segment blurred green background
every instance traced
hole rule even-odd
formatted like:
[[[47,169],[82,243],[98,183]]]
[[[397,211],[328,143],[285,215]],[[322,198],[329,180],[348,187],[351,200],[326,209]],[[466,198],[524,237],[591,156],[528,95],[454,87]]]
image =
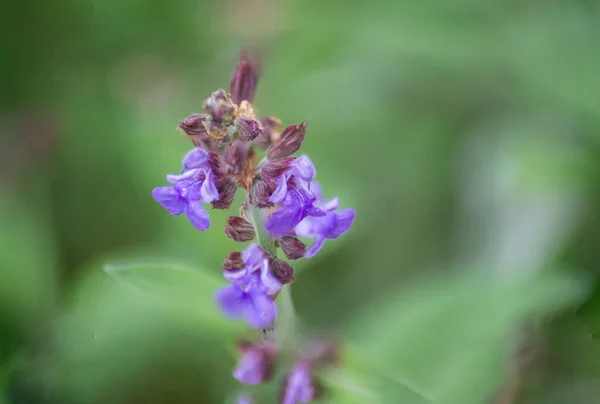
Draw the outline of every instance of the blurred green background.
[[[303,337],[328,332],[341,340],[345,353],[340,367],[321,375],[328,392],[323,403],[600,403],[600,306],[598,233],[600,229],[600,4],[594,1],[354,1],[348,0],[106,1],[68,0],[45,2],[7,0],[0,11],[0,333],[0,403],[223,403],[243,390],[230,375],[236,360],[234,339],[255,336],[241,324],[225,320],[215,310],[211,294],[222,282],[219,268],[226,253],[241,248],[222,234],[227,212],[211,212],[212,228],[200,234],[183,218],[171,217],[150,196],[151,188],[164,184],[164,174],[176,171],[190,143],[174,129],[181,118],[200,110],[203,99],[214,89],[227,86],[241,48],[258,49],[263,56],[263,72],[255,102],[261,114],[279,116],[286,125],[311,118],[303,151],[311,156],[327,195],[340,197],[343,207],[354,207],[358,213],[353,230],[335,242],[330,240],[317,258],[298,263],[293,293]],[[256,402],[276,402],[265,390]]]

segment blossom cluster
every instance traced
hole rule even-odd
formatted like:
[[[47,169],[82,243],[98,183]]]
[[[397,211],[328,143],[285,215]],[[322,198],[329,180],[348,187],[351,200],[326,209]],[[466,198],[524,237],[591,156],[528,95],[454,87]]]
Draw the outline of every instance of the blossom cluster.
[[[229,210],[240,188],[246,196],[238,215],[229,217],[225,226],[225,235],[238,242],[254,241],[243,251],[228,254],[222,267],[224,277],[230,284],[215,292],[215,301],[222,313],[233,319],[243,319],[253,328],[265,330],[274,329],[278,312],[275,300],[285,284],[295,281],[294,270],[290,264],[276,256],[279,247],[288,260],[313,257],[320,251],[326,239],[336,239],[349,230],[355,218],[355,211],[351,209],[339,209],[338,199],[325,200],[320,185],[315,181],[316,169],[307,155],[293,156],[301,147],[306,135],[307,123],[292,124],[284,128],[280,120],[272,116],[258,117],[252,104],[260,73],[258,62],[243,54],[232,76],[229,93],[222,89],[214,91],[203,103],[203,112],[191,115],[181,121],[179,127],[191,140],[195,147],[183,157],[181,173],[166,176],[170,185],[154,188],[152,195],[172,216],[184,215],[197,230],[206,231],[210,225],[210,217],[203,204],[209,204],[215,209]],[[310,367],[306,361],[294,366],[288,379],[282,403],[310,402],[317,392],[310,380]],[[243,361],[234,376],[243,383],[252,384],[267,378],[252,365],[260,355],[262,368],[273,357],[274,347],[256,346],[245,346]],[[265,150],[263,159],[258,161],[257,154]],[[312,240],[308,247],[300,238]]]

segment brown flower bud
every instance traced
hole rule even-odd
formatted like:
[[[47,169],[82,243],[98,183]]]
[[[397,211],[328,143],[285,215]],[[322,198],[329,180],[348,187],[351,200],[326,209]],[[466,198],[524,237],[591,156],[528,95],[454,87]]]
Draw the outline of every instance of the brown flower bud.
[[[248,149],[247,144],[239,140],[233,142],[231,146],[225,149],[223,153],[223,161],[228,167],[229,172],[233,175],[237,175],[243,172],[248,156]]]
[[[282,260],[275,258],[270,258],[270,267],[271,271],[275,278],[276,278],[283,284],[291,283],[295,280],[294,273],[294,269],[286,262]]]
[[[199,136],[206,135],[207,131],[204,123],[208,117],[206,114],[193,114],[180,121],[179,126],[183,131],[185,133],[190,136]]]
[[[254,200],[258,208],[266,208],[274,205],[268,200],[276,188],[276,184],[274,180],[269,178],[263,178],[257,182],[254,186]]]
[[[254,228],[251,223],[247,221],[243,218],[238,216],[232,216],[228,218],[227,223],[225,227],[225,234],[231,239],[238,242],[244,242],[252,240],[255,236],[255,232]]]
[[[242,258],[242,252],[232,252],[227,255],[225,260],[221,268],[226,271],[232,271],[244,268],[245,264]]]
[[[233,73],[231,80],[231,94],[234,103],[239,104],[245,100],[252,102],[255,91],[259,78],[260,73],[259,65],[256,61],[249,58],[246,53],[242,53],[241,59]]]
[[[295,159],[295,157],[285,157],[272,160],[265,164],[261,169],[261,174],[263,178],[275,180],[288,170],[291,164]]]
[[[211,202],[214,209],[224,210],[229,209],[235,197],[237,189],[237,185],[233,177],[227,176],[223,176],[225,177],[217,178],[216,185],[219,192],[220,197],[218,200]]]
[[[295,236],[284,236],[279,239],[279,243],[286,257],[291,260],[296,260],[304,257],[306,249],[306,245]]]
[[[250,118],[240,117],[234,121],[235,127],[239,136],[243,141],[248,142],[253,140],[262,133],[263,129],[260,122]]]
[[[281,134],[278,141],[268,149],[267,154],[268,158],[272,159],[289,156],[299,150],[305,137],[307,122],[302,122],[302,123],[286,127]]]
[[[228,127],[232,124],[234,115],[237,107],[232,103],[231,96],[224,90],[220,89],[212,93],[210,97],[204,101],[203,108],[209,115],[205,123],[207,134],[214,142],[225,138],[228,134]]]

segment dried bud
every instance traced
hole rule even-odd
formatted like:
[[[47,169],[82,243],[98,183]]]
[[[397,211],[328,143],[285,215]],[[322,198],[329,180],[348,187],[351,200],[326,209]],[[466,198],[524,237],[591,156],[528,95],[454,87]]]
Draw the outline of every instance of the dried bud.
[[[243,218],[238,216],[232,216],[228,218],[227,223],[225,227],[225,234],[231,239],[238,242],[244,242],[252,240],[255,236],[255,232],[254,228],[251,223],[250,223]]]
[[[192,136],[199,136],[206,135],[207,131],[204,123],[208,117],[206,114],[193,114],[184,119],[180,121],[179,126],[187,135]]]
[[[225,210],[229,208],[234,200],[237,189],[237,185],[233,178],[229,176],[225,176],[217,179],[216,184],[217,189],[219,193],[220,198],[212,203],[213,208],[221,210]]]
[[[278,354],[277,350],[271,341],[263,341],[256,344],[252,344],[246,341],[241,341],[238,346],[242,356],[232,375],[240,382],[246,384],[257,385],[267,380],[271,377]]]
[[[209,152],[209,164],[213,172],[218,178],[224,176],[225,174],[224,168],[219,155],[215,152],[211,152],[210,154]]]
[[[207,134],[214,142],[225,138],[228,134],[228,128],[232,123],[236,108],[231,99],[230,95],[224,90],[220,89],[212,93],[210,97],[204,101],[203,107],[209,116],[205,123]]]
[[[279,243],[286,257],[291,260],[296,260],[304,257],[306,249],[306,245],[295,236],[284,236],[280,238]]]
[[[261,125],[258,121],[248,118],[241,117],[235,120],[234,123],[238,134],[241,139],[247,142],[254,140],[258,136],[259,136],[263,129]]]
[[[303,122],[300,124],[292,125],[285,128],[281,134],[278,141],[268,149],[267,154],[268,158],[271,159],[288,156],[299,150],[305,137],[307,122]]]
[[[281,132],[282,124],[280,120],[274,117],[270,116],[259,119],[263,127],[263,132],[255,139],[255,143],[264,148],[267,148],[278,141]]]
[[[294,273],[294,269],[286,262],[282,260],[275,258],[270,258],[270,268],[273,275],[276,278],[283,284],[291,283],[295,280]]]
[[[237,175],[243,172],[248,156],[248,148],[246,144],[239,140],[234,142],[231,146],[226,149],[223,154],[223,161],[227,164],[230,174]]]
[[[323,392],[322,386],[315,380],[309,365],[304,362],[297,362],[292,368],[285,379],[282,390],[280,394],[279,403],[285,404],[308,403],[319,398]]]
[[[269,178],[262,178],[261,180],[257,181],[254,187],[254,200],[257,207],[262,208],[266,208],[274,205],[268,200],[276,188],[277,187],[276,183],[273,179]]]
[[[295,159],[295,157],[285,157],[272,160],[265,164],[261,169],[261,176],[264,178],[275,180],[288,170],[290,166]]]
[[[227,255],[225,260],[221,268],[226,271],[232,271],[241,269],[245,267],[245,264],[243,260],[241,252],[232,252]]]
[[[241,59],[233,73],[231,80],[231,91],[233,102],[239,105],[243,100],[252,101],[259,78],[260,73],[258,63],[249,59],[246,54],[242,54]]]

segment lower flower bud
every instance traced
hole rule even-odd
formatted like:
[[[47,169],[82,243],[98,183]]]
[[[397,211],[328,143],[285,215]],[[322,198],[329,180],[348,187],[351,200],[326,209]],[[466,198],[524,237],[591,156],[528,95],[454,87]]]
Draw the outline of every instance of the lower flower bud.
[[[245,384],[256,385],[268,380],[272,375],[275,363],[278,353],[272,342],[268,341],[263,341],[257,344],[253,344],[247,341],[242,341],[237,345],[242,354],[237,366],[232,375],[240,382]]]
[[[275,258],[271,258],[270,263],[270,268],[273,275],[276,278],[283,284],[291,283],[295,280],[294,273],[294,269],[286,262],[282,260]]]
[[[288,259],[292,260],[296,260],[304,257],[306,249],[306,245],[295,236],[284,236],[279,239],[279,243],[284,253]]]
[[[225,260],[221,268],[226,271],[234,271],[245,267],[245,263],[242,257],[242,253],[238,252],[232,252],[227,255]]]
[[[231,239],[238,242],[245,242],[254,239],[255,235],[255,231],[253,225],[247,221],[243,218],[238,216],[232,216],[228,218],[227,223],[225,227],[225,234]]]

